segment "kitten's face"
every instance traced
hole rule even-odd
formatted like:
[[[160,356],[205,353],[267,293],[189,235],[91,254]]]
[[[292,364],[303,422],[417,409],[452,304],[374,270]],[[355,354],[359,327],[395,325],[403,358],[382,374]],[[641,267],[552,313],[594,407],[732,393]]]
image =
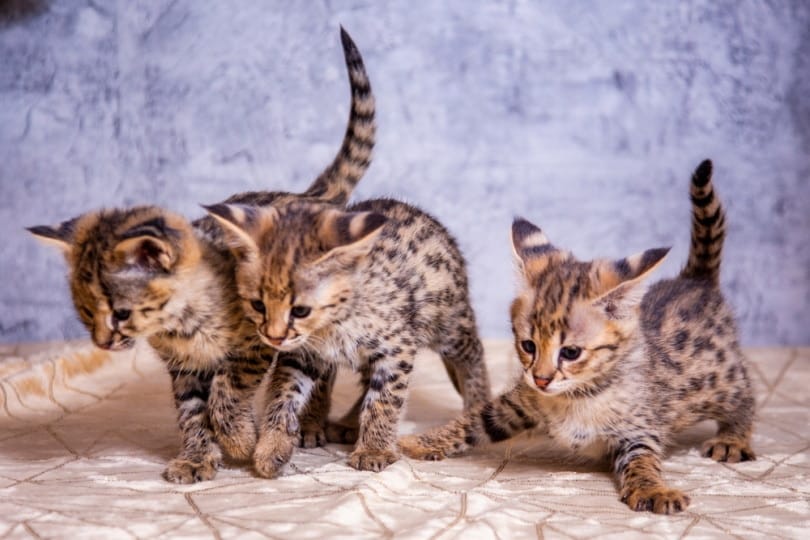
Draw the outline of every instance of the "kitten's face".
[[[292,202],[261,208],[232,205],[218,205],[206,208],[222,224],[239,264],[236,273],[238,289],[248,318],[253,322],[261,339],[277,350],[290,351],[303,346],[322,347],[325,331],[339,322],[351,300],[353,279],[358,261],[367,254],[369,247],[385,219],[379,214],[342,212],[329,205],[306,202]]]
[[[511,314],[516,350],[524,369],[527,382],[541,393],[549,395],[587,391],[608,374],[621,356],[616,353],[638,329],[639,304],[643,294],[642,279],[658,265],[668,250],[648,250],[636,256],[616,261],[579,262],[569,253],[555,248],[538,228],[524,220],[516,220],[513,226],[512,241],[523,283],[522,289],[512,305]]]
[[[173,296],[175,273],[180,268],[178,256],[181,249],[185,249],[184,262],[200,258],[196,244],[190,241],[190,229],[184,219],[150,207],[140,207],[125,211],[115,210],[88,213],[55,227],[34,227],[29,230],[38,237],[61,248],[68,263],[70,288],[74,305],[81,321],[90,333],[94,343],[105,350],[122,350],[134,346],[134,338],[150,336],[162,330],[166,317],[163,310]]]

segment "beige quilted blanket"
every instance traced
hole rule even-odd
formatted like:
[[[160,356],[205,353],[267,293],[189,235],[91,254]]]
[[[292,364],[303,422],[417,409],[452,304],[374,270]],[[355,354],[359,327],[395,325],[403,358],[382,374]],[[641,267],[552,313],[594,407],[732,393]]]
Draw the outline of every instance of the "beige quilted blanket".
[[[298,451],[281,479],[262,480],[240,467],[223,469],[214,481],[188,486],[169,485],[159,477],[165,463],[176,453],[178,442],[168,378],[161,364],[145,349],[110,355],[83,343],[0,347],[0,538],[379,538],[548,538],[633,537],[682,538],[733,537],[810,538],[810,349],[748,349],[758,392],[758,417],[754,440],[758,461],[732,465],[718,464],[700,457],[695,446],[711,433],[712,425],[702,425],[685,434],[664,465],[670,484],[689,493],[693,502],[688,511],[673,518],[633,512],[620,503],[606,466],[567,463],[539,440],[526,437],[477,451],[467,457],[434,463],[401,460],[381,473],[358,472],[345,465],[348,447],[331,445],[319,449]],[[461,405],[437,359],[426,355],[417,365],[409,407],[400,429],[411,432],[451,419]],[[515,364],[507,342],[489,342],[486,353],[497,391],[514,376]],[[358,392],[350,376],[341,377],[336,396],[338,414]]]

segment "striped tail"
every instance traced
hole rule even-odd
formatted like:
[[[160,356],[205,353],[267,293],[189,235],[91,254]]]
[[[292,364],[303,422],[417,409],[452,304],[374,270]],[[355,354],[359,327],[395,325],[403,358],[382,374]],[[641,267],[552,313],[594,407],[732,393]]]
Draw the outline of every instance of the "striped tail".
[[[340,205],[345,205],[351,193],[369,166],[373,147],[375,142],[375,102],[360,52],[347,32],[341,26],[341,36],[352,95],[350,114],[347,128],[342,145],[335,159],[317,178],[303,195],[316,198]]]
[[[710,280],[715,284],[719,283],[719,274],[722,250],[725,236],[725,213],[719,199],[715,194],[711,179],[712,175],[712,164],[711,160],[704,160],[692,174],[690,190],[693,214],[692,221],[691,246],[687,264],[681,273],[681,277]]]

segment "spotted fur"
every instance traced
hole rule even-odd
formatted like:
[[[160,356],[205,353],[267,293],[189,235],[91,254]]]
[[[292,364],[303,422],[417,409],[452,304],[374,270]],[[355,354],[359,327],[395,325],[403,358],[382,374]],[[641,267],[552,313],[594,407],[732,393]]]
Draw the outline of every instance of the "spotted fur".
[[[722,208],[712,189],[710,163],[701,164],[692,179],[693,217],[693,242],[687,266],[677,278],[660,281],[646,290],[642,283],[663,258],[669,249],[654,249],[626,259],[582,262],[551,244],[539,228],[520,218],[512,226],[512,240],[523,284],[511,310],[516,349],[525,374],[513,389],[441,428],[399,440],[404,453],[414,458],[437,459],[458,454],[478,444],[505,440],[531,428],[570,447],[578,456],[611,457],[623,501],[635,510],[671,513],[683,511],[689,503],[687,495],[666,486],[661,474],[661,458],[673,434],[701,420],[717,420],[718,434],[703,445],[703,454],[718,461],[736,462],[755,458],[750,446],[754,401],[744,358],[739,348],[734,319],[721,294],[717,278],[722,240]]]
[[[268,391],[268,403],[260,424],[260,435],[254,462],[260,474],[273,477],[291,457],[300,411],[307,406],[313,386],[332,376],[336,365],[343,363],[360,372],[365,395],[355,408],[359,413],[359,438],[348,463],[357,469],[379,471],[397,459],[396,428],[406,400],[411,370],[418,350],[428,348],[438,352],[468,410],[489,398],[489,382],[469,296],[464,260],[453,238],[436,220],[414,207],[391,199],[359,202],[344,212],[321,204],[294,202],[260,209],[235,205],[219,205],[207,208],[229,233],[240,263],[237,273],[238,288],[248,314],[263,341],[281,351]],[[344,428],[353,435],[351,426]]]
[[[236,460],[250,459],[256,443],[255,409],[258,390],[276,353],[258,339],[253,325],[245,317],[237,293],[234,274],[236,261],[219,226],[209,215],[191,223],[182,217],[154,206],[90,212],[54,227],[34,227],[29,230],[37,236],[60,247],[67,258],[72,298],[78,314],[97,346],[113,351],[131,347],[136,338],[145,338],[167,365],[172,382],[182,440],[181,454],[170,462],[163,476],[173,482],[188,483],[213,478],[222,458],[222,450]],[[344,204],[369,164],[374,140],[374,101],[359,51],[342,27],[341,34],[352,93],[352,102],[348,126],[341,150],[326,171],[301,195],[282,192],[250,192],[232,196],[226,202],[253,206],[300,199]],[[312,406],[303,413],[299,444],[306,446],[322,445],[331,387],[327,379],[313,388]]]

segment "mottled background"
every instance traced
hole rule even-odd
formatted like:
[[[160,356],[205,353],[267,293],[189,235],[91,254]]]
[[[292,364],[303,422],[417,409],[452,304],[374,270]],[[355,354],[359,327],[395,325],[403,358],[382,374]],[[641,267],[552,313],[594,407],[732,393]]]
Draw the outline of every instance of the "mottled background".
[[[413,201],[438,216],[458,237],[469,262],[475,304],[484,336],[509,336],[508,304],[515,287],[507,232],[514,214],[524,215],[541,225],[553,240],[584,258],[600,255],[616,257],[660,245],[675,245],[661,276],[673,275],[686,257],[689,229],[688,177],[704,156],[716,160],[716,183],[728,207],[730,226],[722,282],[739,315],[745,344],[807,344],[810,274],[810,6],[804,1],[556,1],[468,2],[463,0],[398,2],[154,0],[0,0],[0,277],[0,341],[58,339],[85,335],[72,312],[60,254],[34,241],[21,227],[56,222],[100,206],[159,203],[194,218],[201,214],[198,202],[215,202],[236,191],[268,188],[303,189],[333,157],[342,136],[348,109],[348,92],[338,35],[339,23],[350,31],[363,52],[378,101],[379,141],[374,162],[355,198],[392,194]]]

